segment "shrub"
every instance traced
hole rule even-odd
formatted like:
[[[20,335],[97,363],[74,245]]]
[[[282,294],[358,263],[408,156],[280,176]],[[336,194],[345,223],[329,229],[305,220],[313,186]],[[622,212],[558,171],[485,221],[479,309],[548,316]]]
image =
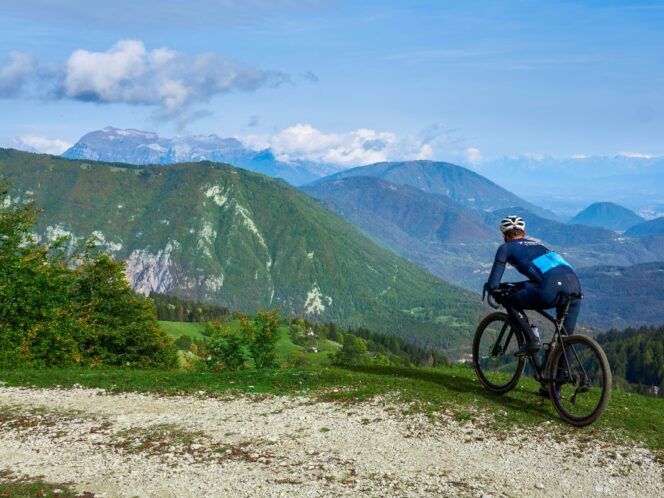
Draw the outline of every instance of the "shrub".
[[[249,320],[245,315],[240,318],[241,330],[246,339],[249,352],[254,361],[256,368],[261,369],[268,368],[272,368],[276,366],[276,355],[274,351],[280,336],[278,328],[280,322],[280,318],[278,312],[278,307],[271,311],[260,311],[253,320]]]
[[[182,335],[175,340],[174,344],[177,348],[178,349],[184,351],[191,351],[191,346],[194,345],[191,337],[186,335]]]
[[[232,331],[227,328],[220,327],[214,331],[211,338],[207,342],[207,361],[208,367],[215,371],[223,369],[234,371],[241,369],[245,366],[246,358],[245,352],[246,342],[244,338],[237,332]]]
[[[310,362],[302,351],[294,351],[289,354],[287,361],[287,365],[291,366],[300,367],[305,367],[310,365]]]
[[[365,364],[369,362],[367,355],[367,344],[365,340],[350,334],[346,334],[344,337],[344,342],[342,347],[335,353],[330,355],[332,360],[333,364],[341,366],[347,366]]]
[[[0,208],[0,335],[0,367],[24,366],[79,365],[87,366],[110,365],[171,368],[177,364],[177,354],[171,340],[158,325],[154,308],[150,301],[134,292],[126,281],[124,263],[118,262],[88,246],[81,252],[70,252],[64,239],[49,245],[37,243],[31,233],[38,211],[30,204]],[[7,189],[0,186],[0,206],[6,205]]]

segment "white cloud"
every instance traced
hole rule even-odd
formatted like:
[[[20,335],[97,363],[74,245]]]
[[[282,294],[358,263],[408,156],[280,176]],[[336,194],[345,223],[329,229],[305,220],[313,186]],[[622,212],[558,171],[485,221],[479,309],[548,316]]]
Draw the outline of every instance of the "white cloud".
[[[17,149],[32,152],[39,152],[56,155],[60,155],[65,151],[72,146],[72,144],[62,140],[56,139],[50,139],[33,135],[26,135],[22,136],[16,137],[12,140],[12,146]]]
[[[222,55],[211,53],[190,56],[165,48],[147,49],[141,40],[121,40],[106,51],[97,52],[80,49],[73,52],[64,64],[53,64],[37,66],[29,54],[11,54],[9,64],[0,68],[0,96],[14,96],[29,83],[33,83],[35,96],[47,99],[58,98],[100,103],[121,103],[156,107],[155,117],[159,119],[178,119],[182,123],[202,115],[200,110],[192,109],[194,105],[206,102],[214,96],[235,91],[253,91],[264,86],[278,86],[291,80],[289,76],[279,71],[266,71],[242,64]]]
[[[19,94],[29,79],[33,74],[35,70],[35,63],[34,59],[30,54],[19,52],[12,52],[9,56],[9,62],[5,65],[0,67],[0,97],[11,97]]]
[[[276,86],[288,80],[288,76],[278,71],[264,71],[243,65],[221,55],[209,53],[192,57],[164,48],[148,50],[141,40],[122,40],[105,52],[75,51],[66,62],[62,93],[67,98],[104,103],[123,103],[159,106],[159,115],[166,118],[175,117],[190,105],[206,101],[213,96],[234,91],[252,91],[264,85]]]
[[[575,154],[571,156],[571,159],[577,160],[581,160],[586,159],[589,157],[587,154],[579,153],[581,154]]]
[[[472,165],[474,165],[482,161],[482,156],[481,152],[478,148],[472,147],[470,147],[466,149],[466,158],[468,163]]]
[[[348,167],[390,160],[411,159],[429,159],[433,157],[432,145],[415,136],[410,136],[400,139],[394,133],[369,129],[360,129],[343,133],[325,133],[308,124],[297,124],[272,135],[252,135],[239,138],[248,146],[258,150],[270,148],[279,160],[287,162],[302,160],[318,162]]]
[[[620,156],[629,158],[646,159],[650,159],[654,157],[653,155],[639,152],[622,151],[617,154]]]

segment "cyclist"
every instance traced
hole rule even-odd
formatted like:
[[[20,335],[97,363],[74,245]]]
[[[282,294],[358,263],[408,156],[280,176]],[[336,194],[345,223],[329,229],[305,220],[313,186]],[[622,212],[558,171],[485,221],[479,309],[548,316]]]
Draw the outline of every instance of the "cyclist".
[[[539,351],[542,345],[540,339],[533,331],[523,310],[547,309],[555,307],[560,314],[566,301],[563,296],[580,292],[580,283],[570,264],[555,252],[551,251],[534,238],[526,237],[525,222],[520,216],[510,215],[501,220],[499,226],[505,242],[498,248],[489,278],[484,288],[498,298],[508,314],[524,333],[525,341],[515,354],[522,355]],[[501,296],[497,293],[505,268],[508,263],[520,273],[527,277],[527,281],[517,283],[515,292],[506,296]],[[580,300],[576,299],[571,303],[563,325],[566,333],[573,334],[580,309]]]

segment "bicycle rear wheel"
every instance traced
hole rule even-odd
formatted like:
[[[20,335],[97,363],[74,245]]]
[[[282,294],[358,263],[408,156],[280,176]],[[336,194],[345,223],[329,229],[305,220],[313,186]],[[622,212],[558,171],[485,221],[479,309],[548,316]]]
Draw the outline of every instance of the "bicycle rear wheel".
[[[612,378],[609,364],[605,354],[599,345],[589,337],[581,335],[571,335],[563,338],[563,347],[556,347],[551,353],[548,364],[549,390],[551,400],[556,410],[563,419],[574,426],[585,426],[591,424],[600,417],[607,405],[610,397]]]
[[[517,327],[513,327],[505,313],[497,312],[486,316],[479,325],[474,336],[472,351],[473,355],[473,364],[478,378],[485,388],[495,393],[503,394],[513,389],[517,384],[524,370],[525,358],[514,356],[522,341],[521,331]]]

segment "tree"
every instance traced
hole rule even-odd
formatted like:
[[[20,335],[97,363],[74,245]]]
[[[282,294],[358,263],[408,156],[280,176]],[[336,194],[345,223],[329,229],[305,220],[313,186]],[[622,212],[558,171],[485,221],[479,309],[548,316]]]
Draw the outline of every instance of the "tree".
[[[244,367],[246,362],[246,358],[244,349],[246,345],[246,339],[239,333],[231,330],[227,327],[218,324],[207,343],[207,365],[214,371],[225,369],[232,371],[238,370]]]
[[[126,281],[123,264],[115,261],[105,254],[96,252],[90,244],[81,252],[70,252],[68,240],[62,239],[50,244],[38,243],[30,232],[39,213],[32,204],[12,205],[8,201],[7,186],[0,186],[0,257],[0,366],[95,365],[107,365],[171,367],[176,365],[177,357],[171,340],[158,326],[154,309],[150,301],[135,293]]]
[[[280,318],[278,312],[278,307],[271,311],[260,311],[252,321],[243,316],[241,319],[241,329],[245,335],[249,351],[257,369],[270,368],[276,366],[276,359],[275,348],[280,336],[278,328],[280,322]]]
[[[335,354],[331,355],[333,364],[343,366],[349,366],[367,363],[367,359],[366,355],[367,351],[367,344],[365,340],[350,334],[345,334],[343,346]]]

